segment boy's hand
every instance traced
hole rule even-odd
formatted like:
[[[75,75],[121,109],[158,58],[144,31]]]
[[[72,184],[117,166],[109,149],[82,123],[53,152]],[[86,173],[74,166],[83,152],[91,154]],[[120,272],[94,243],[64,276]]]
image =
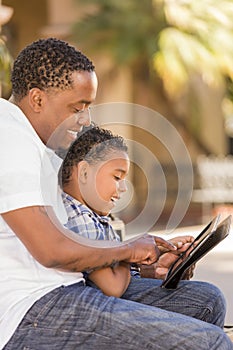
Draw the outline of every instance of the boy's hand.
[[[178,254],[186,250],[191,243],[193,242],[194,238],[191,236],[179,236],[181,237],[176,237],[171,239],[170,242],[172,242],[178,249],[175,251],[164,252],[154,264],[149,266],[142,265],[141,268],[141,276],[147,278],[149,278],[164,279],[170,267],[174,262],[177,258],[177,254]],[[193,275],[194,270],[195,268],[195,264],[188,269],[182,279],[190,279]]]
[[[177,250],[173,253],[177,254],[179,254],[184,251],[185,251],[194,240],[194,237],[189,235],[185,236],[181,236],[175,237],[174,238],[167,240],[170,242],[175,246],[177,247]],[[165,247],[159,247],[161,253],[165,253],[169,251],[163,248]]]

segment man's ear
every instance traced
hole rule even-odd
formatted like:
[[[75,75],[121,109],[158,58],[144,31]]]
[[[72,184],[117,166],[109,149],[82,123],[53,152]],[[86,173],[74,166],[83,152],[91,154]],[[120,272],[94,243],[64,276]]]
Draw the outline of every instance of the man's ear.
[[[79,163],[77,168],[78,172],[78,178],[81,183],[85,184],[87,181],[89,169],[89,165],[86,161],[82,161],[80,162]]]
[[[32,88],[29,92],[29,103],[31,107],[34,111],[35,112],[40,112],[41,110],[43,99],[43,91],[38,88]]]

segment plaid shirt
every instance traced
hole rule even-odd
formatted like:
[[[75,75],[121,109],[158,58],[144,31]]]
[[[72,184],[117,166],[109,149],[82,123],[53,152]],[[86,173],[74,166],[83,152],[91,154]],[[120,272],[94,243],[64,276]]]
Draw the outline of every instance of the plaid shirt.
[[[110,224],[110,218],[105,216],[100,216],[94,212],[86,206],[82,204],[71,196],[63,192],[62,197],[66,210],[68,217],[68,221],[65,225],[67,228],[78,234],[90,239],[99,240],[114,240],[119,241],[120,239],[119,235],[115,232]]]
[[[113,229],[110,223],[111,218],[104,216],[100,216],[94,212],[86,206],[82,204],[71,196],[62,191],[62,197],[67,213],[68,217],[68,221],[65,225],[66,227],[74,232],[87,238],[98,240],[113,240],[120,241],[120,237]],[[131,275],[139,277],[140,275],[137,269],[131,266]],[[88,274],[91,270],[85,272]]]

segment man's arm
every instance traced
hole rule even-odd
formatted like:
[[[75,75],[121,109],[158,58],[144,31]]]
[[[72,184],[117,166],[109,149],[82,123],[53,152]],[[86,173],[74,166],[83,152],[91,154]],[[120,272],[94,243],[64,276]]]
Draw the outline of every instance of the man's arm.
[[[137,239],[128,241],[127,243],[118,243],[110,241],[105,241],[105,248],[101,247],[102,242],[89,240],[73,233],[67,230],[62,226],[54,213],[52,207],[33,206],[15,210],[2,214],[2,217],[15,233],[35,259],[43,265],[50,268],[55,268],[70,271],[83,271],[95,268],[102,268],[113,264],[120,261],[137,262],[137,263],[150,264],[157,260],[159,253],[156,242],[170,250],[174,246],[161,238],[145,235]]]

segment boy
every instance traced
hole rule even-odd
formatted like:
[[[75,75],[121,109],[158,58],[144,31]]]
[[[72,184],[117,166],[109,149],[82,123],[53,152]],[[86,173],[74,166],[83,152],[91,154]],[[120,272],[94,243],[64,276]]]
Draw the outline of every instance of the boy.
[[[83,132],[74,142],[71,146],[63,162],[60,173],[60,179],[63,190],[63,200],[68,216],[68,221],[66,225],[69,229],[81,235],[85,235],[87,238],[99,240],[120,240],[110,224],[108,215],[119,199],[122,193],[126,191],[125,179],[129,170],[129,161],[127,153],[127,147],[122,137],[113,135],[109,130],[102,129],[98,127],[91,127]],[[124,292],[128,286],[130,279],[130,265],[124,262],[120,262],[110,267],[105,267],[95,271],[89,270],[88,279],[96,284],[106,295],[120,297]]]

